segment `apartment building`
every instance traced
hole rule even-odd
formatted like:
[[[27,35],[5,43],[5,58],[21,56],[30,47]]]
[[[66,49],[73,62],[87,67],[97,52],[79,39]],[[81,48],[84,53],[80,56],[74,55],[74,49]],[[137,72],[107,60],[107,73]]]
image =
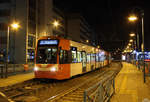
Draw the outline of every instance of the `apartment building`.
[[[82,15],[79,13],[73,13],[71,14],[67,14],[67,28],[66,26],[67,30],[67,34],[68,38],[72,38],[71,39],[76,41],[86,43],[84,42],[91,43],[91,36],[92,34],[91,29],[89,25]]]
[[[34,58],[36,43],[37,39],[42,36],[49,36],[51,35],[58,36],[66,38],[85,43],[91,43],[91,37],[92,33],[89,25],[83,17],[79,13],[65,14],[59,9],[54,6],[53,1],[54,0],[0,0],[0,61],[6,61],[6,57],[7,47],[9,45],[8,49],[8,53],[9,63],[18,63],[16,64],[32,63],[34,62]],[[20,27],[16,30],[13,30],[10,26],[14,21],[18,23]],[[7,36],[8,32],[8,27],[10,28],[9,31],[9,36]],[[55,26],[54,22],[57,22],[57,26]],[[9,44],[7,42],[7,38],[9,38]]]
[[[34,58],[34,52],[36,44],[36,39],[41,36],[53,35],[52,34],[53,28],[51,23],[53,20],[53,4],[52,0],[0,0],[0,57],[1,55],[0,59],[3,61],[7,60],[6,59],[6,49],[8,45],[7,40],[8,37],[9,39],[9,58],[9,62],[12,63],[16,63],[21,64],[31,62],[33,62]],[[8,25],[9,27],[13,21],[14,23],[14,21],[19,23],[20,26],[17,31],[10,28],[9,32],[9,36],[7,36],[8,30]]]

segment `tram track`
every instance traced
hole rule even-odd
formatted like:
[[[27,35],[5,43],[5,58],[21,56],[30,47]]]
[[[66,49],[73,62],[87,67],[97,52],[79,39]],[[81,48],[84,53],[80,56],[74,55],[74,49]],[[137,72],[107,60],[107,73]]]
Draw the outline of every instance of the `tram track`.
[[[53,96],[49,98],[50,99],[43,101],[46,102],[82,102],[83,100],[83,96],[84,90],[91,86],[92,85],[103,79],[105,77],[106,77],[111,74],[115,74],[109,71],[106,71],[104,72],[99,75],[95,76],[96,77],[89,79],[91,80],[88,80],[81,84],[72,88],[71,89],[66,91],[67,92],[62,93],[59,95]]]
[[[39,81],[29,80],[27,81],[26,81],[22,83],[17,84],[6,87],[0,88],[0,92],[1,92],[6,96],[8,97],[6,98],[13,100],[14,98],[22,96],[30,92],[31,92],[31,87],[34,86],[40,86],[40,85]]]
[[[16,85],[9,86],[4,88],[0,88],[0,91],[12,102],[42,102],[47,100],[50,101],[50,99],[55,99],[57,97],[61,95],[63,96],[68,95],[65,93],[68,93],[69,95],[70,91],[72,96],[68,96],[71,97],[75,97],[73,96],[79,97],[83,99],[83,88],[79,88],[81,87],[80,83],[85,83],[87,79],[88,80],[95,80],[96,82],[96,76],[98,76],[100,75],[104,77],[104,73],[105,74],[110,71],[103,68],[102,69],[91,72],[83,75],[72,78],[68,80],[59,81],[53,80],[46,80],[46,82],[44,81],[35,80],[35,79],[27,81],[24,82]],[[72,93],[73,89],[75,91],[78,87],[78,91],[77,91],[74,93]],[[107,73],[106,77],[108,75]],[[66,100],[65,102],[67,102]]]
[[[3,88],[0,89],[3,94],[5,94],[5,97],[6,95],[8,99],[10,99],[15,102],[24,102],[24,100],[25,98],[29,98],[31,96],[38,97],[42,97],[41,100],[44,100],[45,98],[45,92],[46,90],[50,90],[50,94],[46,97],[50,96],[55,95],[59,93],[62,93],[63,91],[68,89],[68,87],[71,87],[76,85],[76,84],[80,81],[76,79],[81,79],[81,78],[79,77],[76,78],[70,79],[71,80],[59,81],[55,81],[57,80],[53,81],[51,80],[47,83],[43,81],[42,82],[38,80],[35,80],[35,79],[24,82],[20,84],[10,86]],[[87,76],[88,77],[92,76],[92,74],[88,73],[90,75],[81,76],[81,77],[86,77],[82,79],[82,81],[86,79]],[[62,86],[65,88],[60,88],[60,86]],[[72,83],[73,84],[68,84],[68,83]],[[93,73],[95,72],[90,72]],[[47,91],[46,93],[48,93]],[[23,101],[21,101],[22,99]],[[72,81],[73,80],[75,81]],[[65,86],[67,87],[64,87]],[[43,98],[44,96],[44,99]],[[26,102],[26,99],[25,101]]]
[[[105,80],[106,82],[107,78],[111,78],[113,75],[114,77],[120,72],[121,68],[121,66],[119,66],[120,68],[117,70],[114,68],[113,67],[111,71],[106,71],[102,73],[101,74],[94,77],[93,79],[89,80],[88,80],[85,82],[76,87],[75,87],[70,90],[60,94],[60,95],[53,96],[43,102],[83,102],[84,97],[83,93],[84,94],[85,89],[86,89],[93,85],[102,80]]]

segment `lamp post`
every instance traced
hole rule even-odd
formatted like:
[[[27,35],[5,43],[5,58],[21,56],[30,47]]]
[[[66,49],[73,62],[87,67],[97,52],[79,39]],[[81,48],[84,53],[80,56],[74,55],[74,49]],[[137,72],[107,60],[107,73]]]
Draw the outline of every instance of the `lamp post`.
[[[7,43],[6,56],[6,65],[5,78],[7,78],[8,66],[8,61],[9,63],[8,58],[9,46],[9,31],[10,27],[8,25],[7,32]]]
[[[145,46],[144,41],[144,11],[141,9],[140,8],[141,16],[142,30],[142,42],[141,47],[143,55],[143,71],[144,69],[143,73],[144,79],[144,84],[146,80],[145,79],[145,50],[144,52],[145,47],[144,44]],[[136,21],[137,19],[138,18],[134,15],[131,16],[127,19],[130,21]],[[138,7],[138,9],[139,9],[139,8]]]
[[[145,50],[144,37],[144,13],[143,11],[141,15],[142,17],[142,47],[143,57],[143,61],[144,73],[144,84],[146,82],[145,75]]]
[[[7,43],[6,56],[6,67],[5,78],[7,78],[8,74],[7,76],[8,72],[8,65],[9,61],[8,57],[9,53],[9,43],[10,31],[10,27],[16,30],[17,30],[19,26],[18,23],[14,22],[13,24],[9,25],[8,24],[7,31]]]

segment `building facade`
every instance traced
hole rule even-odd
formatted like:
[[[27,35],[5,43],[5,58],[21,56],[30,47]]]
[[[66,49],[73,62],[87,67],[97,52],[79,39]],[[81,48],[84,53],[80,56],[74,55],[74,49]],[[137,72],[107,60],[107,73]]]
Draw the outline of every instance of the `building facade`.
[[[85,43],[86,42],[88,43],[92,41],[91,38],[91,32],[90,27],[83,17],[79,14],[72,14],[66,15],[60,10],[53,5],[53,0],[0,0],[0,62],[2,61],[6,62],[6,55],[8,43],[7,42],[7,38],[9,38],[9,46],[8,53],[9,63],[21,64],[28,63],[32,63],[34,62],[34,58],[36,43],[37,39],[42,36],[52,36],[50,35],[65,37],[63,38],[68,38],[76,41]],[[10,26],[15,20],[16,23],[17,21],[20,26],[17,30],[12,30]],[[58,24],[56,27],[54,24],[56,20]],[[8,27],[10,28],[9,32],[9,36],[7,36],[8,31]]]
[[[52,30],[53,35],[59,36],[62,37],[66,37],[66,17],[64,13],[62,11],[55,7],[53,7],[53,20],[55,20],[59,23],[58,27],[53,26],[53,30],[52,28],[53,32]],[[56,21],[51,21],[54,22]]]
[[[6,49],[8,45],[7,40],[8,37],[9,39],[9,51],[8,49],[9,57],[9,62],[12,63],[25,64],[23,63],[33,62],[34,60],[34,54],[36,43],[36,39],[37,39],[42,36],[52,35],[54,33],[52,33],[54,28],[52,27],[53,15],[53,4],[52,0],[0,0],[0,60],[2,61],[6,61]],[[14,21],[19,23],[20,26],[18,30],[17,31],[12,29],[11,28],[10,26],[13,21],[14,23]],[[8,31],[8,27],[10,27],[9,34],[11,36],[7,36]]]
[[[68,38],[69,38],[76,41],[86,43],[84,42],[91,43],[91,36],[92,34],[91,29],[89,25],[85,19],[78,13],[74,13],[72,14],[68,14],[67,17],[67,28],[66,26],[67,30],[67,34]]]

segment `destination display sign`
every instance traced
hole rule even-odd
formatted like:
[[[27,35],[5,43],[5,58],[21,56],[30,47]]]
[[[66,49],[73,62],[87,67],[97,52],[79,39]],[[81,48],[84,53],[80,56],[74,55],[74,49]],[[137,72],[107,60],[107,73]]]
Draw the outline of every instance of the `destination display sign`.
[[[39,43],[39,45],[58,45],[58,40],[40,40]]]

